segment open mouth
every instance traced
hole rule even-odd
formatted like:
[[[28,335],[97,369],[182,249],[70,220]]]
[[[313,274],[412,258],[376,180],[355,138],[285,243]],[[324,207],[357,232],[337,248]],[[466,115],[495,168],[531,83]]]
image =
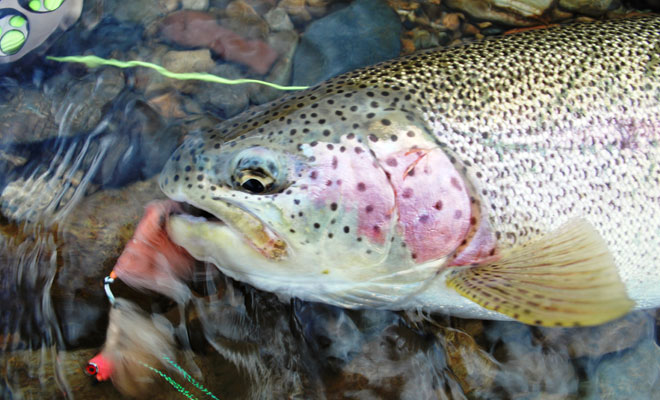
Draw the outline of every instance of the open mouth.
[[[198,219],[203,219],[207,222],[218,223],[225,223],[213,214],[205,210],[196,207],[189,203],[185,202],[177,202],[178,207],[179,205],[179,210],[173,211],[172,215],[179,215],[191,217]]]
[[[238,206],[222,201],[213,203],[217,209],[215,214],[186,202],[178,202],[170,217],[181,218],[191,225],[205,226],[211,229],[221,229],[225,235],[230,231],[240,235],[248,245],[269,259],[278,260],[286,256],[287,252],[287,244],[257,217]],[[216,214],[222,215],[219,219]],[[222,236],[218,230],[218,236]]]

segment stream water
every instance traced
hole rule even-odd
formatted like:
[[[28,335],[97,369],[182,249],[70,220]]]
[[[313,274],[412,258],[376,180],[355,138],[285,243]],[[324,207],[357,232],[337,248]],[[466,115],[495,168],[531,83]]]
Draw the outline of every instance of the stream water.
[[[313,23],[345,8],[349,3],[321,1],[257,0],[132,0],[85,1],[80,18],[66,31],[20,61],[0,65],[0,379],[1,399],[38,399],[53,398],[112,399],[125,397],[110,381],[99,382],[83,373],[87,363],[104,344],[110,306],[102,285],[150,200],[165,198],[155,181],[163,164],[189,131],[207,128],[246,109],[278,97],[281,92],[254,85],[222,86],[205,82],[169,80],[148,69],[89,68],[45,60],[45,56],[85,54],[157,62],[173,70],[210,72],[230,78],[257,78],[289,84],[293,62],[315,71],[322,67],[295,50],[300,36]],[[183,307],[158,294],[138,292],[118,282],[113,287],[116,296],[130,299],[175,333],[176,353],[159,364],[139,398],[299,399],[660,399],[660,352],[658,334],[660,311],[637,311],[617,321],[594,328],[556,329],[533,327],[514,322],[470,320],[434,314],[346,309],[295,300],[285,304],[274,296],[223,276],[212,264],[197,263],[191,283],[193,299]],[[394,38],[376,35],[378,42],[356,44],[356,53],[377,45],[385,58],[425,47],[452,44],[502,32],[510,26],[473,19],[432,1],[424,3],[393,1],[388,5],[399,13],[374,12],[372,21],[358,20],[361,28],[393,23]],[[211,19],[246,43],[238,49],[208,41],[217,31],[199,31],[194,38],[168,26]],[[355,68],[357,62],[351,54],[339,68]],[[294,76],[300,83],[319,76]],[[658,7],[650,1],[636,7]],[[357,29],[349,35],[368,35]],[[259,48],[258,56],[247,54]]]

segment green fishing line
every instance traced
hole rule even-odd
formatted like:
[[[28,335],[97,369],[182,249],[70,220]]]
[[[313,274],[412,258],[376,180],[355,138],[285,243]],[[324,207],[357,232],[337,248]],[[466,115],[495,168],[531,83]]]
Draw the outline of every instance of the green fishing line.
[[[191,400],[198,400],[195,396],[172,378],[163,372],[145,363],[140,363],[145,367],[159,375],[167,382],[184,396]],[[187,380],[203,393],[216,400],[220,400],[216,396],[193,378],[181,367],[167,356],[163,356],[164,361],[165,360],[177,369],[184,377]]]
[[[179,371],[185,378],[187,380],[202,392],[206,394],[210,397],[216,400],[220,400],[215,396],[200,383],[199,383],[191,376],[181,367],[175,362],[168,357],[163,355],[163,359],[167,361]]]
[[[184,396],[191,400],[199,400],[187,390],[183,386],[178,383],[172,378],[161,371],[148,365],[149,364],[142,363],[143,366],[154,372],[160,376],[171,385]]]
[[[106,59],[91,55],[86,56],[76,56],[56,57],[48,56],[47,59],[59,62],[63,62],[82,63],[91,68],[106,65],[122,68],[141,67],[152,68],[164,76],[179,80],[199,80],[209,82],[231,85],[250,83],[260,84],[280,90],[300,90],[307,89],[309,86],[283,86],[272,83],[254,79],[227,79],[212,74],[191,72],[189,73],[177,73],[170,71],[159,65],[147,62],[135,60],[129,61],[121,61],[113,59]]]

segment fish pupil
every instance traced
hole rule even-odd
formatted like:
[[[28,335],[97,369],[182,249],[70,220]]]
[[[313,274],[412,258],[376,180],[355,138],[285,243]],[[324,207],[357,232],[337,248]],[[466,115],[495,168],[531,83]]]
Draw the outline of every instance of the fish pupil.
[[[242,183],[242,188],[250,192],[255,193],[260,193],[264,192],[265,188],[264,186],[259,180],[255,179],[249,179]]]

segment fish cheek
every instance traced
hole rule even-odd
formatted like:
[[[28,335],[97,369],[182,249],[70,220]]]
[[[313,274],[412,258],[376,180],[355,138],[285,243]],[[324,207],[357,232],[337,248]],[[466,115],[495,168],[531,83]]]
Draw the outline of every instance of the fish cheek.
[[[335,243],[362,242],[361,246],[369,243],[378,248],[386,244],[387,238],[391,235],[394,207],[394,195],[385,173],[380,167],[366,146],[352,136],[341,138],[339,143],[328,146],[321,144],[305,150],[313,151],[314,163],[296,185],[298,191],[310,201],[319,224],[317,229],[324,231],[326,238]]]
[[[396,207],[398,215],[397,226],[401,232],[415,262],[420,263],[445,258],[452,254],[461,244],[466,237],[470,227],[471,209],[468,191],[462,177],[442,150],[436,148],[399,151],[392,153],[382,154],[381,164],[389,176],[389,180],[396,193]]]

